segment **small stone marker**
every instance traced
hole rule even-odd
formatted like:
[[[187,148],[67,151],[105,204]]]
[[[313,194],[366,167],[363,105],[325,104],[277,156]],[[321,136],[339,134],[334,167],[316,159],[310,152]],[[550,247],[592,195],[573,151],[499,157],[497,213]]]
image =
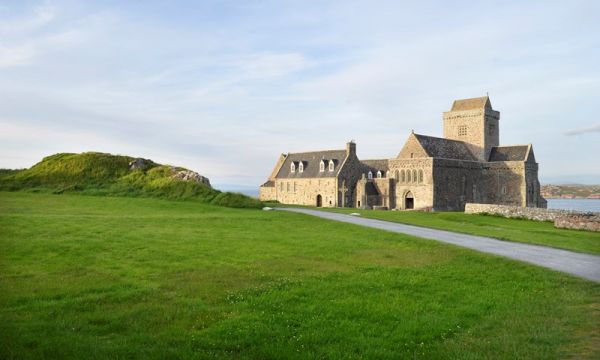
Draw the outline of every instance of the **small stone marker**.
[[[270,207],[263,207],[262,211],[263,210],[266,211],[270,211],[274,209]]]
[[[348,215],[355,216],[361,216],[361,214],[359,213],[351,213]]]

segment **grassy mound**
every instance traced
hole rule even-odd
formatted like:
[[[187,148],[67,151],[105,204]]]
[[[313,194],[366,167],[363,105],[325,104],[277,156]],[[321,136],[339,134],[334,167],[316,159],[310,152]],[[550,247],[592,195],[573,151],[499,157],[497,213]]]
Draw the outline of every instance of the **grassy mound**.
[[[3,170],[0,177],[0,190],[46,192],[58,194],[68,192],[92,195],[117,196],[151,197],[183,200],[191,199],[222,206],[244,208],[260,208],[263,204],[257,200],[241,194],[223,193],[203,183],[178,179],[173,176],[178,171],[187,170],[183,168],[161,165],[148,160],[144,169],[131,170],[128,164],[136,158],[95,152],[87,152],[82,154],[61,153],[46,157],[31,168],[18,171]]]

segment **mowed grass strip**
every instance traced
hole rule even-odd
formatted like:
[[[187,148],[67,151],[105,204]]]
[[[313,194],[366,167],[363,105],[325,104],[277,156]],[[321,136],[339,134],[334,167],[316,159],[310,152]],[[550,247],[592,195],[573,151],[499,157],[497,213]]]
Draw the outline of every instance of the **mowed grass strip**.
[[[531,359],[596,358],[600,355],[600,285],[541,268],[438,243],[293,213],[216,207],[189,201],[34,194],[0,193],[0,358],[259,358],[263,359],[302,358],[422,358],[475,359],[486,358]]]
[[[429,212],[407,211],[389,211],[346,209],[331,209],[326,208],[322,210],[344,213],[359,213],[364,217],[432,228],[519,242],[559,248],[573,251],[600,255],[600,233],[596,232],[554,228],[553,222],[543,222],[521,219],[513,219],[490,215],[468,214],[461,212]]]

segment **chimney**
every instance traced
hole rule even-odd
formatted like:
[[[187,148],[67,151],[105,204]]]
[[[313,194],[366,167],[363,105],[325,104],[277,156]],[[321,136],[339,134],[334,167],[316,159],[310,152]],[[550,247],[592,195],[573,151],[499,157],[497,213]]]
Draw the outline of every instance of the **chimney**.
[[[353,139],[350,142],[346,143],[346,152],[347,156],[351,156],[352,155],[356,156],[356,145]]]

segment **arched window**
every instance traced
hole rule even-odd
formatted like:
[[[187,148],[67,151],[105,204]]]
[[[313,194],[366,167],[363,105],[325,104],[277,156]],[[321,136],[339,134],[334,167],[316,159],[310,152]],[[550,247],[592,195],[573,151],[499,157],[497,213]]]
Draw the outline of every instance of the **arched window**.
[[[399,171],[397,170],[395,170],[395,180],[397,181],[401,180],[400,179]]]
[[[403,169],[402,171],[401,169],[400,182],[403,183],[406,181],[405,173],[405,170]]]
[[[377,171],[377,178],[382,178],[382,172],[381,171]]]
[[[296,167],[294,162],[292,162],[290,166],[290,170],[293,174],[295,171]]]
[[[325,164],[323,160],[321,160],[319,168],[320,173],[321,172],[323,172],[325,168]]]
[[[304,167],[303,162],[300,162],[299,165],[299,172],[302,173],[304,169]]]
[[[335,165],[334,166],[334,162],[335,161],[331,160],[329,162],[329,171],[334,171]]]
[[[293,192],[296,192],[296,182],[294,182],[293,185]]]
[[[412,171],[408,170],[406,172],[406,182],[411,182],[411,172]]]
[[[418,170],[414,169],[412,171],[412,178],[413,182],[417,182],[417,171]]]
[[[373,179],[373,174],[370,170],[367,175],[369,180]]]
[[[419,170],[418,177],[419,175],[418,182],[421,183],[423,182],[423,170]]]
[[[290,192],[290,184],[288,181],[286,184],[286,188],[287,192]]]

